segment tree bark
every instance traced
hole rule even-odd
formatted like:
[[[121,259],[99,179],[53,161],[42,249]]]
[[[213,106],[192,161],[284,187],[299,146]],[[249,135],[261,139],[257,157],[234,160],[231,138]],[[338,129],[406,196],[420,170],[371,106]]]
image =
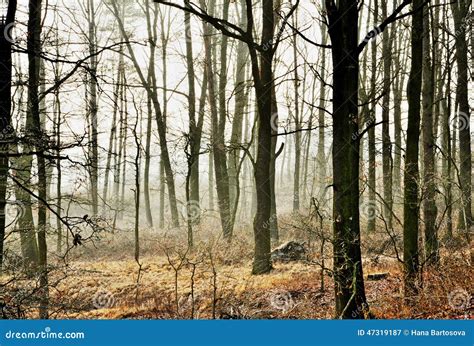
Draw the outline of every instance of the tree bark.
[[[224,238],[229,241],[232,237],[231,214],[229,196],[229,178],[227,172],[225,140],[224,141],[225,119],[225,114],[219,113],[216,99],[220,95],[216,95],[214,75],[214,67],[212,61],[211,32],[209,24],[203,22],[204,30],[204,40],[205,52],[206,70],[208,82],[208,96],[211,113],[211,126],[212,130],[211,141],[213,156],[214,169],[218,203],[221,223]]]
[[[384,206],[384,217],[387,221],[389,229],[392,229],[393,196],[392,189],[392,153],[390,133],[389,129],[390,97],[391,86],[392,42],[394,38],[395,29],[392,26],[390,34],[388,30],[383,31],[383,69],[384,73],[383,88],[382,113],[382,154],[383,176]],[[387,18],[387,0],[382,0],[382,17]]]
[[[376,123],[376,109],[377,105],[376,98],[376,92],[377,60],[377,46],[375,38],[371,44],[371,77],[369,98],[370,108],[366,122],[366,126],[370,127],[368,133],[368,184],[369,188],[368,195],[368,208],[372,210],[376,210],[376,156],[375,133],[375,127],[372,125]],[[367,229],[368,233],[374,233],[376,226],[376,217],[368,217]],[[374,0],[373,15],[373,20],[374,28],[377,24],[379,19],[378,16],[378,0]]]
[[[357,2],[346,0],[340,0],[337,7],[333,0],[327,0],[326,5],[329,22],[329,34],[332,42],[333,90],[333,186],[334,193],[333,204],[333,244],[336,314],[337,318],[364,318],[368,310],[365,294],[360,245],[359,204],[359,137],[353,135],[359,133],[358,104],[359,69],[358,61],[359,57],[357,36],[358,32],[358,15]]]
[[[11,124],[12,96],[11,88],[12,84],[12,44],[8,37],[9,33],[4,32],[9,29],[15,20],[17,1],[9,0],[6,16],[1,18],[0,25],[0,31],[4,34],[0,36],[0,275],[2,271],[3,259],[3,253],[5,234],[6,221],[5,216],[5,211],[7,195],[7,185],[9,166],[9,159],[7,155],[10,148],[10,142],[13,138],[14,133]]]
[[[422,91],[423,97],[422,121],[423,141],[424,182],[424,194],[423,206],[425,245],[425,258],[428,264],[435,264],[439,261],[437,230],[436,220],[437,216],[435,174],[435,155],[434,151],[435,141],[433,130],[434,123],[433,119],[434,95],[434,71],[431,57],[430,30],[430,10],[425,6],[423,11],[424,15],[423,30],[423,87]],[[431,25],[437,25],[436,22]]]
[[[466,36],[466,30],[469,13],[469,0],[461,0],[451,3],[451,8],[453,15],[456,35],[455,39],[457,70],[457,79],[456,100],[459,106],[458,119],[459,142],[460,174],[462,208],[460,211],[460,225],[457,227],[468,235],[473,222],[472,219],[472,178],[471,143],[470,120],[470,109],[468,95],[468,48]]]
[[[47,256],[46,227],[47,227],[47,210],[46,206],[47,192],[46,162],[43,153],[47,144],[46,138],[42,130],[39,105],[39,73],[41,45],[41,12],[42,0],[29,0],[28,35],[27,43],[29,67],[28,106],[31,116],[33,124],[33,130],[31,134],[35,140],[35,145],[38,174],[38,229],[37,233],[39,256],[39,294],[40,298],[39,315],[40,319],[47,319],[49,315],[48,311],[49,299]]]
[[[418,246],[418,235],[419,203],[418,192],[419,170],[418,162],[420,130],[420,102],[422,78],[423,46],[423,12],[421,8],[424,2],[423,0],[414,0],[413,5],[411,43],[411,67],[407,90],[408,106],[408,123],[406,139],[406,148],[404,178],[404,278],[405,297],[410,297],[418,293],[418,286],[416,280],[419,265]]]

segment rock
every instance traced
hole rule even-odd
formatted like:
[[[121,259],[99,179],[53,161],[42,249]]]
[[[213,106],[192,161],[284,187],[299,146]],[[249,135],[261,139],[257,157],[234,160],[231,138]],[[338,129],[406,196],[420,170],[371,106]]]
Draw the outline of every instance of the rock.
[[[377,280],[381,280],[387,278],[389,275],[389,273],[371,273],[373,274],[368,274],[367,279],[370,280],[376,281]]]
[[[290,241],[281,245],[272,251],[271,256],[272,260],[283,261],[285,262],[302,260],[306,258],[306,249],[304,243],[300,243],[295,241]]]

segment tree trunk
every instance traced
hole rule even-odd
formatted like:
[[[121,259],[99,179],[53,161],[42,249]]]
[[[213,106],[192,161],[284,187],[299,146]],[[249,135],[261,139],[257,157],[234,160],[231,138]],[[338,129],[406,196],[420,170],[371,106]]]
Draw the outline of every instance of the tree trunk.
[[[435,152],[434,154],[435,139],[433,133],[433,128],[434,124],[433,120],[434,76],[434,71],[431,58],[430,29],[430,11],[426,5],[423,11],[424,12],[423,35],[423,100],[422,125],[423,137],[424,187],[424,198],[423,202],[424,222],[425,248],[425,257],[428,264],[435,264],[439,261],[437,231],[436,221],[437,215],[436,199],[435,170]],[[436,22],[431,25],[437,25]]]
[[[89,73],[90,73],[89,84],[88,110],[87,113],[89,118],[90,130],[90,141],[88,151],[88,168],[90,177],[91,191],[90,189],[93,216],[98,214],[98,121],[97,117],[98,113],[97,88],[97,69],[98,65],[97,56],[97,51],[96,20],[95,16],[96,12],[94,0],[89,0],[87,6],[88,31],[89,53],[91,55]]]
[[[117,152],[113,149],[116,147],[117,131],[117,114],[119,110],[119,99],[121,79],[123,74],[122,72],[123,68],[123,56],[124,55],[120,54],[119,59],[116,78],[114,95],[113,102],[113,112],[111,128],[109,138],[109,142],[107,154],[106,165],[104,176],[104,182],[102,199],[103,203],[103,213],[107,205],[109,186],[109,177],[111,169],[112,159],[112,155],[115,162],[117,159]],[[121,53],[122,48],[120,48]]]
[[[43,153],[47,144],[42,129],[40,117],[39,100],[39,73],[41,45],[41,12],[42,0],[29,0],[28,37],[27,42],[29,67],[28,106],[31,116],[33,124],[33,131],[31,134],[36,138],[35,145],[38,174],[38,230],[37,235],[38,239],[39,261],[39,294],[40,298],[39,317],[42,319],[48,319],[49,292],[48,283],[47,252],[46,232],[47,222],[47,212],[46,208],[47,188],[46,165],[45,158]]]
[[[415,11],[412,15],[411,50],[411,67],[407,90],[408,106],[408,123],[406,141],[406,148],[404,178],[404,276],[405,296],[409,297],[417,294],[418,290],[416,279],[418,272],[419,261],[418,254],[418,221],[419,217],[418,194],[419,168],[418,163],[420,128],[420,102],[422,78],[423,46],[423,11],[420,9],[424,2],[423,0],[413,0],[413,8]]]
[[[329,22],[329,33],[332,44],[333,80],[333,188],[334,192],[333,203],[334,237],[333,242],[336,313],[337,318],[364,318],[368,308],[365,295],[360,244],[359,205],[359,137],[353,134],[359,134],[358,103],[359,68],[358,61],[359,57],[357,36],[358,32],[358,15],[357,2],[346,0],[339,0],[337,8],[333,0],[327,0],[326,5]]]
[[[193,208],[200,208],[199,185],[199,165],[200,137],[198,125],[196,121],[196,104],[195,75],[192,40],[191,21],[191,16],[189,12],[184,11],[185,36],[186,46],[186,58],[188,85],[189,92],[188,94],[189,140],[189,146],[188,169],[186,184],[186,194],[188,207],[193,206]],[[192,244],[192,223],[197,222],[200,218],[193,218],[193,220],[188,220],[188,234],[191,230],[191,246]],[[189,0],[185,0],[184,3],[186,7],[190,6]],[[204,91],[207,86],[204,85],[202,87]]]
[[[252,66],[252,74],[254,81],[257,101],[258,115],[257,154],[255,165],[255,182],[256,188],[257,208],[254,220],[254,231],[255,247],[254,258],[252,274],[261,274],[269,272],[272,268],[271,259],[271,238],[269,225],[269,221],[271,217],[271,184],[270,177],[271,173],[272,149],[272,91],[273,79],[272,62],[274,54],[273,43],[274,19],[273,4],[273,0],[262,0],[262,29],[261,42],[267,46],[266,50],[260,52],[260,61],[258,61],[257,54],[253,47],[249,47],[250,51]],[[251,9],[247,8],[247,16],[251,16]],[[250,30],[253,28],[246,28]]]
[[[237,194],[237,186],[239,185],[237,173],[241,150],[239,149],[242,139],[242,127],[245,107],[247,102],[246,81],[246,68],[248,57],[248,51],[244,42],[239,41],[237,45],[237,52],[235,76],[235,102],[234,115],[232,125],[232,130],[230,143],[231,145],[231,150],[229,154],[229,182],[230,202],[233,210],[239,201],[235,201]],[[245,5],[245,0],[240,0],[241,11],[240,16],[240,27],[244,27],[246,22]],[[236,209],[231,212],[236,215]]]
[[[12,80],[12,53],[11,48],[12,44],[8,37],[9,33],[5,31],[10,29],[15,20],[17,2],[10,0],[8,6],[6,17],[2,17],[0,23],[0,31],[4,34],[0,36],[0,137],[0,229],[0,275],[2,271],[6,221],[5,216],[5,211],[7,195],[7,183],[9,167],[9,160],[7,154],[10,148],[10,142],[13,138],[14,133],[11,124],[12,94],[11,92]]]
[[[459,106],[458,119],[459,141],[460,177],[462,208],[460,211],[460,226],[457,227],[469,234],[472,223],[472,186],[471,178],[472,174],[470,118],[470,109],[468,97],[468,49],[466,35],[466,23],[468,19],[469,11],[469,0],[459,0],[459,1],[451,3],[451,7],[453,15],[456,35],[455,40],[457,68],[457,79],[456,100]]]
[[[173,227],[179,227],[179,218],[177,206],[174,174],[171,166],[171,162],[167,144],[167,139],[165,119],[165,113],[162,111],[160,103],[158,99],[156,84],[156,77],[153,70],[151,74],[153,82],[150,86],[142,71],[130,42],[129,41],[129,36],[125,30],[124,23],[119,13],[116,1],[112,1],[110,5],[116,19],[122,35],[127,42],[126,44],[130,58],[140,79],[142,85],[152,100],[155,112],[155,119],[157,124],[161,154],[161,159],[166,177],[166,182],[168,190],[169,200]]]
[[[295,132],[294,136],[295,140],[295,155],[293,189],[293,212],[299,211],[300,205],[300,184],[301,150],[301,123],[299,105],[299,81],[298,68],[297,45],[297,34],[296,31],[293,35],[293,43],[292,41],[293,49],[294,77],[293,85],[294,89],[294,112]],[[293,25],[296,26],[297,20],[297,11],[293,18],[294,22]]]
[[[368,188],[369,186],[367,206],[371,210],[376,210],[376,157],[375,134],[375,127],[373,126],[376,122],[376,109],[377,105],[376,98],[376,92],[377,60],[377,49],[376,40],[372,40],[371,51],[371,81],[369,97],[370,106],[370,110],[366,119],[366,126],[370,127],[368,134]],[[367,229],[368,233],[374,233],[376,226],[376,214],[372,217],[368,217]],[[379,19],[378,16],[378,1],[374,0],[373,15],[373,20],[374,28],[377,24]]]
[[[225,114],[218,113],[218,108],[216,102],[216,97],[213,65],[212,60],[211,41],[209,24],[204,23],[204,40],[205,52],[206,70],[208,82],[208,96],[211,113],[212,140],[211,141],[213,153],[213,158],[215,178],[218,202],[223,235],[226,240],[230,240],[232,236],[231,214],[229,200],[229,180],[227,170],[225,146],[224,138]]]
[[[389,229],[392,229],[392,214],[393,204],[392,181],[392,153],[390,133],[389,128],[389,124],[391,80],[392,47],[391,42],[393,41],[395,29],[392,26],[390,34],[388,30],[383,31],[383,64],[384,72],[383,89],[382,112],[382,144],[383,176],[384,206],[384,216],[387,221]],[[382,0],[382,17],[387,18],[387,0]]]
[[[317,161],[317,184],[319,192],[317,196],[320,200],[324,198],[324,194],[326,182],[327,169],[325,147],[325,136],[326,124],[325,119],[326,113],[324,110],[326,106],[326,86],[325,82],[326,74],[326,53],[324,49],[320,54],[322,54],[321,63],[322,68],[320,85],[318,118],[318,133],[317,156],[316,163]],[[322,44],[326,46],[327,40],[327,33],[326,26],[322,24],[321,27]]]

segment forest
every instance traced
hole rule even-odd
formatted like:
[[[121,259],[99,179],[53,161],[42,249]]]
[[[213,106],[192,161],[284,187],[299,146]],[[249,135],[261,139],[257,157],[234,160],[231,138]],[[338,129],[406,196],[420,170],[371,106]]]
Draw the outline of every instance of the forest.
[[[0,0],[0,319],[472,319],[474,314],[473,169],[474,42],[472,1],[466,0],[47,0]]]

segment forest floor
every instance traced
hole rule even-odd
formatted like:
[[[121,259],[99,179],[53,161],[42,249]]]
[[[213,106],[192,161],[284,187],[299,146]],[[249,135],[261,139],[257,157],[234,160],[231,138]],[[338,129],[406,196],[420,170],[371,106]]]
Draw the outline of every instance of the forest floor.
[[[191,319],[231,318],[240,319],[334,319],[334,288],[331,273],[331,246],[326,244],[324,263],[320,254],[320,244],[312,244],[307,260],[287,263],[276,262],[270,274],[251,276],[252,254],[252,239],[248,236],[235,238],[231,246],[219,240],[199,243],[193,252],[178,244],[186,244],[185,240],[173,235],[161,236],[142,234],[140,242],[141,250],[139,264],[134,260],[133,243],[133,232],[110,234],[93,243],[72,249],[66,259],[50,255],[51,271],[49,275],[51,318],[82,319]],[[469,257],[469,249],[441,249],[441,262],[438,268],[424,268],[419,296],[409,304],[403,299],[403,267],[394,254],[384,248],[383,255],[369,255],[373,249],[363,249],[363,260],[366,295],[372,317],[379,319],[474,319],[474,269]],[[11,280],[5,275],[0,278],[0,283],[11,281],[0,295],[7,306],[20,306],[23,313],[15,318],[35,318],[37,314],[37,287],[32,279]],[[372,244],[381,242],[370,240]]]
[[[237,263],[214,262],[214,270],[211,264],[203,262],[197,264],[192,258],[180,264],[179,256],[170,259],[176,269],[171,266],[167,256],[145,256],[141,261],[140,278],[138,282],[139,265],[134,261],[129,259],[102,261],[79,261],[72,264],[51,294],[53,304],[67,309],[58,309],[56,318],[111,319],[228,318],[253,319],[333,319],[334,303],[333,281],[329,274],[324,276],[324,290],[321,289],[321,268],[306,262],[275,263],[273,272],[265,275],[251,276],[251,261],[245,259]],[[402,267],[391,260],[382,260],[376,265],[372,264],[365,267],[365,274],[386,273],[385,277],[365,281],[367,300],[374,318],[390,319],[473,319],[473,298],[474,293],[473,281],[474,273],[473,267],[452,263],[446,263],[436,270],[425,271],[420,296],[409,306],[404,303],[402,291]]]

